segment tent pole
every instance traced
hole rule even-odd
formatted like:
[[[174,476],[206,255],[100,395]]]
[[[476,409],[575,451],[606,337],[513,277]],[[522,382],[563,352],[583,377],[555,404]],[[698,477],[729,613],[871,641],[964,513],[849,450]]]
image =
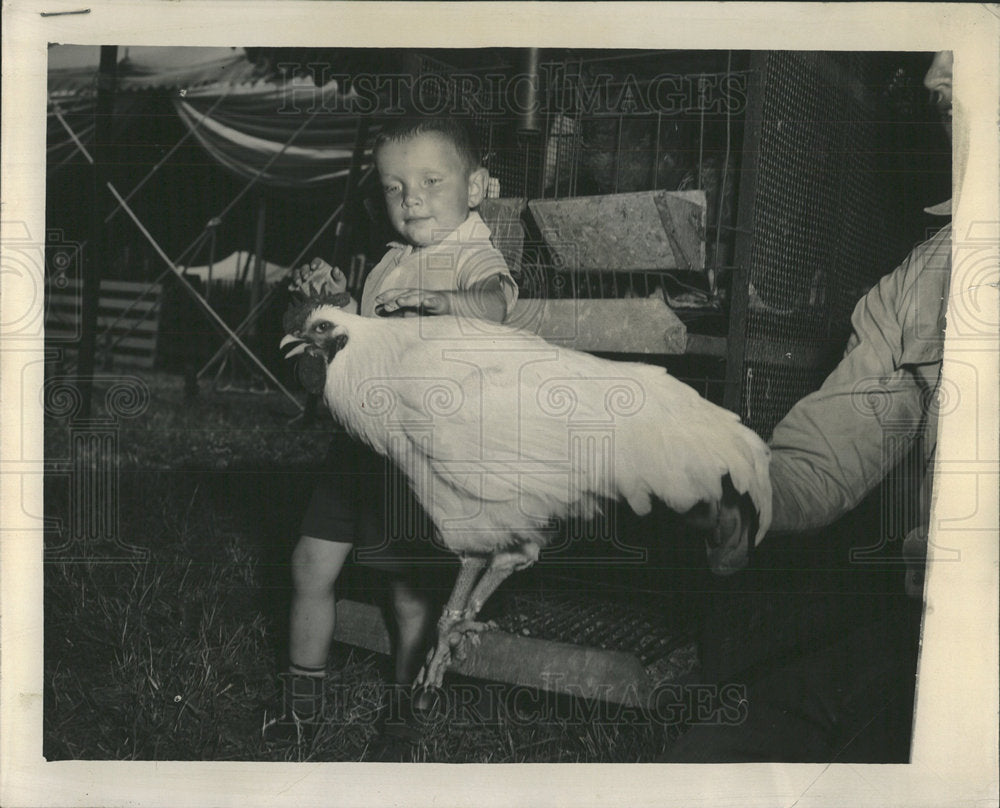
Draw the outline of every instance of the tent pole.
[[[293,270],[305,256],[319,238],[329,227],[335,221],[341,216],[343,209],[343,203],[332,213],[290,264]],[[257,310],[252,310],[247,316],[234,330],[237,335],[242,334],[245,330],[258,315],[262,307],[269,302],[283,288],[280,283],[271,288],[260,303]],[[198,374],[198,378],[202,378],[212,365],[223,353],[227,352],[231,343],[227,341],[204,365]],[[374,169],[370,166],[361,178],[361,182],[365,181]]]
[[[95,114],[94,160],[92,174],[93,192],[90,216],[90,245],[86,252],[83,271],[81,326],[81,337],[78,355],[77,383],[82,401],[80,416],[85,419],[90,417],[94,377],[96,342],[102,263],[106,261],[108,246],[107,230],[101,221],[106,199],[105,183],[108,170],[108,152],[111,146],[111,130],[114,102],[117,66],[117,46],[101,46],[101,53]]]
[[[201,127],[202,123],[210,117],[217,107],[231,92],[231,86],[224,94],[220,95],[201,119],[183,135],[146,175],[132,188],[124,198],[126,202],[130,200],[166,162],[186,140],[194,134],[197,129]],[[105,218],[106,223],[116,216],[122,207],[117,204]]]
[[[108,188],[153,248],[182,285],[205,311],[211,320],[275,385],[300,411],[304,408],[296,397],[274,376],[260,360],[233,331],[184,276],[182,272],[163,251],[149,232],[110,182]]]
[[[350,247],[350,231],[358,194],[361,182],[361,171],[367,144],[369,127],[368,118],[360,115],[357,123],[354,147],[349,171],[341,206],[343,213],[337,224],[333,260],[333,265],[340,268],[349,277]],[[309,425],[315,420],[319,399],[319,394],[309,392],[307,396],[302,417],[302,425]]]
[[[206,300],[210,300],[212,281],[213,283],[213,273],[215,257],[216,239],[216,229],[213,227],[211,231],[209,250],[209,260],[206,287]]]
[[[249,308],[250,312],[256,309],[261,296],[264,272],[264,243],[266,219],[266,201],[263,193],[257,193],[257,214],[255,240],[255,258]],[[258,332],[256,320],[252,322],[247,334],[248,341],[256,338]]]

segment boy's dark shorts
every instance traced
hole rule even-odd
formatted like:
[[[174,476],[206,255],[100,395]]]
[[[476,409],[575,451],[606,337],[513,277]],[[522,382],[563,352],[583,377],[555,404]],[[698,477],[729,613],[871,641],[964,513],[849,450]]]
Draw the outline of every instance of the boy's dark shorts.
[[[355,562],[387,569],[412,568],[416,565],[454,565],[456,556],[441,546],[430,519],[409,488],[404,476],[392,462],[340,430],[333,438],[301,523],[300,534],[324,540],[353,544]]]

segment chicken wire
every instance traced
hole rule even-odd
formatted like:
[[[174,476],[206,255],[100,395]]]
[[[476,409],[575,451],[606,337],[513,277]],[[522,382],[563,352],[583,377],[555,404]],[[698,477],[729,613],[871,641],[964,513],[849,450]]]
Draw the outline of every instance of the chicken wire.
[[[756,167],[756,189],[748,267],[748,304],[740,408],[744,421],[766,438],[795,402],[818,386],[835,361],[847,334],[850,313],[858,299],[892,263],[890,232],[898,205],[892,205],[884,178],[888,134],[873,91],[872,59],[865,54],[798,53],[775,52],[766,56],[760,114],[761,128]],[[793,343],[811,359],[793,365],[774,361],[774,346]]]
[[[489,96],[491,84],[485,80],[476,90],[475,97],[461,99],[460,109],[467,111],[482,147],[484,164],[489,168],[491,178],[498,181],[501,196],[508,197],[528,196],[539,169],[538,155],[533,154],[529,140],[518,140],[516,135],[517,119],[511,115],[504,115],[490,112],[497,107]],[[434,109],[440,102],[442,93],[459,91],[450,81],[454,74],[475,75],[483,70],[465,68],[461,69],[426,54],[417,56],[415,68],[418,75],[439,77],[442,81],[436,85],[430,82],[422,88],[422,97],[426,106]]]
[[[556,298],[600,298],[661,297],[674,308],[705,308],[717,304],[715,278],[729,269],[738,171],[738,133],[743,121],[729,110],[722,114],[710,111],[711,104],[703,91],[693,105],[673,110],[641,108],[629,101],[630,94],[651,97],[650,87],[666,74],[679,85],[699,86],[711,79],[717,83],[721,74],[683,73],[684,58],[664,51],[653,65],[645,53],[640,65],[620,67],[606,85],[608,98],[617,99],[618,108],[596,111],[587,108],[589,90],[554,101],[550,87],[542,134],[537,147],[541,154],[541,171],[532,190],[534,198],[550,199],[659,190],[676,191],[705,190],[707,198],[706,271],[700,274],[665,272],[654,266],[630,271],[582,270],[568,276],[555,271],[551,257],[542,248],[527,256],[525,296]],[[547,65],[549,75],[576,76],[584,88],[616,61],[580,60]],[[743,79],[747,73],[731,69],[722,74],[728,79]]]
[[[561,86],[543,86],[539,133],[522,132],[518,115],[476,111],[497,109],[503,104],[488,94],[496,85],[484,80],[478,87],[476,98],[462,101],[483,144],[484,160],[503,197],[539,199],[658,190],[705,190],[708,198],[707,273],[664,273],[656,267],[631,271],[578,271],[569,275],[559,272],[542,239],[528,238],[521,275],[518,279],[522,298],[593,298],[662,297],[673,307],[699,308],[713,306],[715,276],[726,273],[731,262],[740,133],[725,126],[741,127],[739,116],[706,109],[709,101],[697,100],[693,107],[670,111],[631,107],[627,100],[629,92],[646,93],[655,77],[683,65],[683,59],[668,52],[644,52],[641,65],[622,67],[610,75],[616,60],[567,60],[543,64],[542,75],[587,83],[599,75],[617,76],[602,86],[609,99],[625,100],[619,109],[585,110],[589,89],[578,96]],[[448,84],[450,76],[477,72],[458,68],[427,55],[420,55],[415,66],[421,76],[434,75],[443,79],[438,90],[428,83],[424,98],[433,106],[439,93],[456,90]],[[693,86],[709,81],[718,85],[720,73],[677,74],[676,81]],[[746,71],[726,70],[724,77],[742,79]],[[725,68],[726,56],[712,57]],[[620,76],[628,70],[628,84]]]
[[[884,172],[892,170],[888,116],[880,106],[875,60],[871,54],[771,52],[761,60],[759,106],[753,113],[760,125],[755,164],[755,193],[749,222],[748,254],[736,257],[747,269],[745,329],[730,334],[730,340],[743,340],[743,361],[728,373],[739,381],[739,407],[742,420],[766,439],[795,403],[819,387],[841,356],[849,332],[851,312],[862,294],[895,264],[903,235],[902,206]],[[892,589],[875,569],[844,568],[845,545],[872,528],[862,507],[825,533],[824,556],[796,559],[796,550],[770,548],[774,558],[758,558],[730,592],[719,592],[712,601],[703,631],[704,665],[711,676],[731,679],[780,654],[815,645],[890,608]]]
[[[503,599],[502,607],[495,619],[500,629],[516,635],[628,653],[636,657],[654,683],[679,681],[692,672],[698,664],[694,638],[691,632],[669,627],[663,617],[664,611],[641,607],[633,601],[614,600],[586,594],[525,592],[515,594]]]
[[[559,272],[542,239],[529,231],[518,279],[521,298],[561,299],[662,297],[678,313],[718,311],[725,296],[748,295],[746,319],[729,337],[744,344],[740,363],[727,372],[740,394],[731,404],[766,439],[793,403],[818,386],[832,366],[846,336],[850,312],[857,301],[892,261],[893,231],[899,227],[899,206],[891,204],[886,186],[888,126],[879,104],[876,59],[871,53],[772,52],[748,69],[742,55],[699,55],[701,72],[683,72],[693,55],[647,52],[610,58],[601,54],[543,64],[543,76],[580,76],[585,83],[604,71],[613,74],[607,97],[618,98],[623,75],[635,76],[634,87],[641,91],[656,74],[675,71],[679,81],[700,88],[700,82],[730,80],[745,88],[756,71],[762,79],[759,149],[743,155],[746,109],[710,110],[700,97],[681,110],[618,109],[593,111],[573,92],[554,99],[551,87],[544,87],[538,133],[520,133],[516,114],[473,113],[491,175],[499,180],[501,196],[540,199],[649,190],[703,188],[709,197],[706,275],[656,269]],[[736,197],[744,174],[754,177],[755,199],[747,221],[736,222]],[[458,69],[428,56],[421,56],[419,70],[446,78]],[[737,264],[746,269],[747,289],[733,290],[729,285]],[[750,247],[742,256],[734,255],[734,235],[751,232]],[[496,111],[495,99],[483,98],[468,107]],[[796,345],[794,364],[776,359]],[[480,93],[495,85],[483,81]],[[710,325],[712,334],[727,330]]]

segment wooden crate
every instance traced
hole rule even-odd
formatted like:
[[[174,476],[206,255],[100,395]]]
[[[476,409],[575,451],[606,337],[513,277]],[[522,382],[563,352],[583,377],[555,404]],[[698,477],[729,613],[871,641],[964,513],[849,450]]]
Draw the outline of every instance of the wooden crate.
[[[604,271],[671,270],[703,271],[705,267],[705,236],[706,204],[704,191],[677,192],[652,191],[575,198],[530,200],[528,206],[559,267],[565,271],[599,270]]]
[[[97,364],[151,368],[155,364],[159,328],[162,285],[137,282],[101,280],[98,310]],[[45,325],[46,341],[52,345],[65,348],[66,352],[76,352],[82,329],[82,281],[73,279],[60,286],[50,285],[47,293]]]

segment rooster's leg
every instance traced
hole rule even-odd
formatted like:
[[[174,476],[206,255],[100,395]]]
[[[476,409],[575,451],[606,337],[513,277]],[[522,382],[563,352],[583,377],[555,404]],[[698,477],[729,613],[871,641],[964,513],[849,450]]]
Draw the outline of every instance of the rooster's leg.
[[[465,617],[470,594],[487,562],[487,558],[480,556],[463,556],[459,573],[451,594],[437,625],[438,640],[436,645],[428,654],[425,664],[416,678],[415,684],[426,687],[439,686],[451,658],[451,645],[458,640],[452,628]],[[429,678],[433,670],[434,679]]]
[[[498,553],[491,558],[489,566],[467,596],[463,613],[449,623],[447,634],[439,633],[438,647],[435,651],[433,661],[429,658],[417,681],[426,688],[440,687],[445,672],[451,661],[453,646],[457,658],[465,658],[460,644],[468,636],[473,643],[478,643],[478,634],[494,625],[490,623],[485,623],[475,620],[483,605],[502,583],[515,571],[524,569],[534,563],[538,556],[538,546],[529,544],[524,546],[521,551]]]
[[[518,551],[498,553],[492,557],[490,564],[468,597],[467,604],[462,621],[454,629],[465,631],[480,631],[489,626],[489,624],[474,622],[483,606],[496,590],[512,573],[529,567],[538,559],[538,545],[528,544]]]

